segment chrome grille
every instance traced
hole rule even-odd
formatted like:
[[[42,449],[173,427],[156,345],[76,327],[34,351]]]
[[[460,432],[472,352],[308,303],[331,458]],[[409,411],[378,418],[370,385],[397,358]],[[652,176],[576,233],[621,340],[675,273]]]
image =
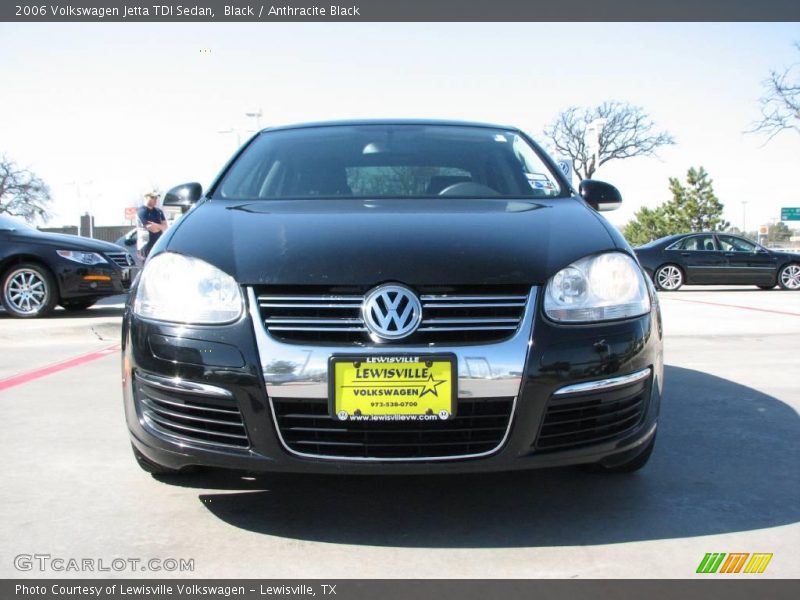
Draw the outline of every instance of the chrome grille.
[[[143,419],[149,428],[166,437],[198,444],[237,448],[248,448],[249,444],[241,414],[233,398],[212,397],[192,392],[174,390],[167,392],[163,386],[149,384],[141,379],[135,378],[135,391]]]
[[[126,252],[107,252],[104,254],[114,262],[114,263],[123,268],[132,266],[136,263],[131,256]]]
[[[396,344],[455,343],[484,343],[500,341],[511,336],[519,327],[528,297],[528,288],[484,290],[480,289],[421,292],[419,296],[422,306],[422,321],[416,332],[401,340]],[[283,293],[256,289],[261,317],[270,335],[278,340],[301,343],[310,342],[335,343],[371,343],[361,312],[365,293]]]

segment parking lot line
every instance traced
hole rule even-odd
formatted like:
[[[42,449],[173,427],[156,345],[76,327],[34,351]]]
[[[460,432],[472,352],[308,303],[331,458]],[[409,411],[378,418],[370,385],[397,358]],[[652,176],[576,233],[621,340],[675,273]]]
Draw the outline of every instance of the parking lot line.
[[[81,365],[117,352],[120,350],[120,344],[115,344],[105,348],[56,363],[24,373],[13,376],[0,380],[0,391],[35,380],[54,373]]]
[[[780,314],[794,316],[800,316],[800,313],[763,308],[754,307],[739,305],[715,302],[677,298],[663,298],[663,295],[660,299],[672,300],[682,302],[701,304],[726,307],[737,308],[762,312]]]

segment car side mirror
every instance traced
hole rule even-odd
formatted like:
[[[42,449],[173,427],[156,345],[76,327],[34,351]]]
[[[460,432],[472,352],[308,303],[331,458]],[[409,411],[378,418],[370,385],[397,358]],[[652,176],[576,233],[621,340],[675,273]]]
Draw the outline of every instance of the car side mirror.
[[[614,186],[605,182],[596,180],[587,179],[580,182],[579,189],[580,196],[596,211],[610,211],[619,208],[622,202],[622,198],[618,189]]]
[[[182,184],[171,189],[164,195],[163,206],[172,206],[181,207],[183,212],[198,202],[202,196],[203,192],[201,184],[192,181],[192,183]]]
[[[137,240],[135,236],[131,236],[133,237],[126,237],[123,242],[125,246],[132,246],[136,244]]]

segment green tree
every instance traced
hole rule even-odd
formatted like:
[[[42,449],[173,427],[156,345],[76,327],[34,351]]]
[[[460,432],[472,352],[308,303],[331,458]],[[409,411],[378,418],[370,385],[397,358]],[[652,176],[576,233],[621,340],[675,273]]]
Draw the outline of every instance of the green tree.
[[[623,234],[630,244],[634,246],[642,245],[650,241],[670,234],[668,223],[662,207],[652,209],[643,207],[635,213],[633,220],[627,223],[623,230]]]
[[[779,221],[768,227],[768,234],[767,238],[769,243],[787,241],[793,236],[793,230],[788,227],[785,223]]]
[[[640,245],[663,236],[680,233],[707,231],[725,231],[731,225],[722,218],[724,206],[715,195],[711,179],[703,167],[688,169],[685,185],[676,178],[670,178],[669,183],[672,199],[654,209],[644,207],[635,213],[634,219],[626,225],[623,232],[627,240],[634,245]]]
[[[686,185],[682,184],[677,178],[669,178],[670,191],[674,197],[664,205],[665,216],[671,233],[711,231],[723,231],[731,225],[722,218],[724,206],[714,193],[712,181],[703,167],[696,168],[691,167],[687,173]]]

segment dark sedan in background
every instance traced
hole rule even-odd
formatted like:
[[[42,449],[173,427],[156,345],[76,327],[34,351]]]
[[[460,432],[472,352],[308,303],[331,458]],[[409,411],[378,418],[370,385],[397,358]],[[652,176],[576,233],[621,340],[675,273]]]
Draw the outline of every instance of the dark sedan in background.
[[[685,284],[714,285],[755,285],[762,289],[772,289],[777,285],[786,290],[800,290],[800,255],[770,250],[752,241],[730,234],[706,232],[702,233],[678,234],[657,239],[634,250],[642,266],[660,290],[675,291]]]
[[[136,268],[132,256],[114,244],[77,236],[41,232],[20,220],[6,215],[0,215],[0,298],[5,309],[12,317],[27,318],[44,316],[60,305],[68,310],[85,310],[103,297],[126,292],[135,275]]]
[[[663,376],[662,329],[656,294],[620,233],[596,212],[616,208],[622,199],[613,185],[585,180],[576,193],[549,157],[520,130],[503,126],[429,121],[366,121],[279,127],[261,131],[244,147],[204,195],[198,183],[177,187],[165,196],[165,205],[195,205],[158,241],[130,295],[122,328],[125,411],[138,464],[151,473],[175,473],[187,467],[212,466],[249,470],[342,473],[437,473],[518,469],[562,465],[589,465],[603,471],[633,471],[645,465],[655,443]]]

